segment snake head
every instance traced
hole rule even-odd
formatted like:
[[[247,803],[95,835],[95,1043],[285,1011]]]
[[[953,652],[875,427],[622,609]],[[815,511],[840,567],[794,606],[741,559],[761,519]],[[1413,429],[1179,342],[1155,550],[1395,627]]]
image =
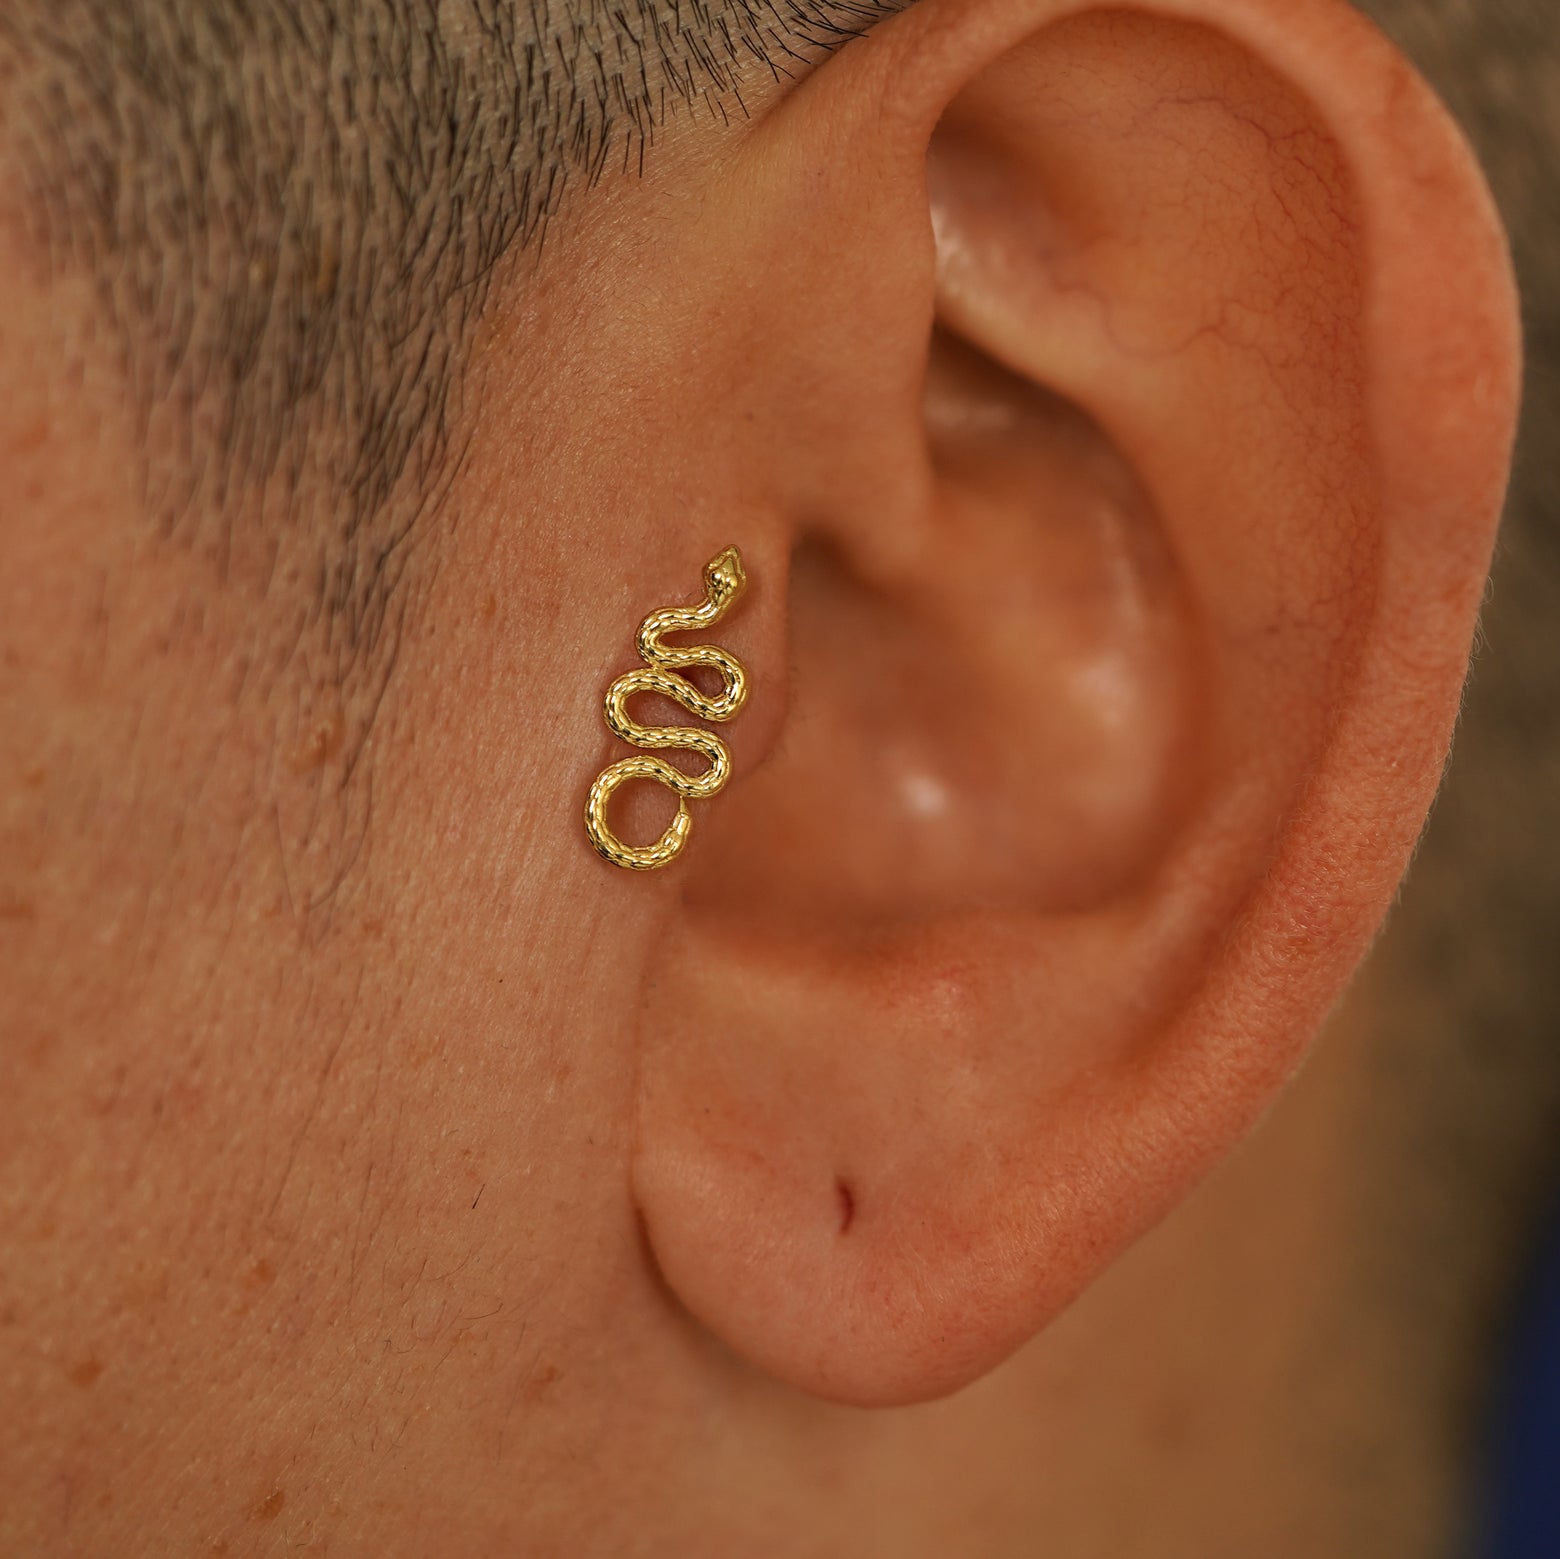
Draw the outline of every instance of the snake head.
[[[723,550],[704,567],[704,580],[709,601],[717,608],[722,609],[738,597],[746,586],[746,577],[738,548],[731,546]]]

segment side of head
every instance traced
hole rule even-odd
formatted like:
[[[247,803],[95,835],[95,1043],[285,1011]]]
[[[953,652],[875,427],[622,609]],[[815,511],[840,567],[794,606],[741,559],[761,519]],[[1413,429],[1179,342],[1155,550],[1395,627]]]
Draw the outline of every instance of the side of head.
[[[1453,122],[1398,52],[1339,0],[920,0],[912,7],[528,9],[496,3],[218,6],[27,2],[0,19],[0,258],[17,283],[0,324],[0,422],[0,799],[10,1203],[13,1428],[0,1436],[13,1487],[92,1487],[67,1513],[82,1543],[133,1530],[229,1546],[274,1520],[378,1552],[549,1544],[599,1509],[599,1551],[742,1551],[800,1487],[821,1533],[851,1530],[815,1445],[839,1452],[848,1490],[877,1488],[869,1451],[935,1420],[885,1415],[857,1442],[817,1400],[881,1408],[942,1398],[1000,1369],[1201,1182],[1277,1099],[1390,909],[1445,764],[1508,471],[1520,358],[1512,272],[1488,190]],[[668,873],[620,873],[592,853],[578,821],[589,780],[618,755],[599,710],[647,611],[682,601],[703,574],[717,607],[748,593],[719,639],[752,673],[753,697],[728,732],[736,774]],[[622,834],[655,838],[665,798],[623,795]],[[20,1543],[62,1518],[42,1495],[7,1520]],[[92,1438],[108,1422],[144,1445],[144,1467]]]

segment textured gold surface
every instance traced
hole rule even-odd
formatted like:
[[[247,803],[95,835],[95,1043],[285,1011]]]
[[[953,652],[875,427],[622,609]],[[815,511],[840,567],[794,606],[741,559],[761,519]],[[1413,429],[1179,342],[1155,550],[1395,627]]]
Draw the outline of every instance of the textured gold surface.
[[[608,727],[622,740],[644,749],[676,749],[703,754],[710,766],[699,776],[689,776],[663,758],[643,754],[625,758],[606,768],[592,784],[585,808],[586,831],[595,849],[605,860],[629,870],[651,870],[667,865],[681,853],[691,828],[688,800],[714,796],[725,784],[732,766],[728,749],[716,734],[691,726],[643,726],[627,713],[627,701],[637,693],[660,693],[701,719],[721,723],[740,713],[748,694],[747,671],[734,656],[714,646],[668,647],[661,642],[663,634],[710,628],[722,619],[744,590],[746,579],[738,549],[729,546],[707,564],[703,574],[706,598],[698,607],[658,610],[643,620],[635,641],[645,665],[616,678],[607,691],[603,712]],[[678,813],[658,841],[645,847],[626,846],[610,830],[606,815],[611,796],[627,780],[639,778],[662,784],[678,797]],[[677,671],[702,666],[719,672],[724,686],[719,696],[708,697]]]

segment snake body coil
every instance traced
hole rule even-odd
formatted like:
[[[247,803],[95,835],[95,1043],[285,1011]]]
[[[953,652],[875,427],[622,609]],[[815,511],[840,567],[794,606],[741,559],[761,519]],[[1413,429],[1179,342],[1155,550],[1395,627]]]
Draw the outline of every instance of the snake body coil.
[[[597,853],[613,864],[633,870],[652,870],[668,864],[682,852],[691,827],[688,801],[716,795],[730,777],[731,759],[725,743],[716,734],[691,726],[644,726],[629,716],[626,703],[637,693],[660,693],[704,721],[726,722],[742,710],[748,695],[747,671],[734,656],[716,646],[667,647],[662,641],[663,634],[707,629],[720,621],[742,592],[747,581],[738,550],[729,546],[706,565],[703,573],[706,599],[696,607],[659,610],[646,618],[637,632],[636,647],[646,665],[618,677],[607,690],[603,707],[606,724],[621,739],[642,749],[674,749],[699,753],[709,761],[705,772],[691,777],[664,758],[643,754],[624,758],[605,769],[592,784],[585,808],[586,831]],[[658,841],[644,848],[626,845],[612,833],[605,815],[614,791],[631,779],[646,779],[661,784],[678,797],[678,812]],[[721,694],[710,698],[678,671],[701,666],[718,672],[723,684]]]

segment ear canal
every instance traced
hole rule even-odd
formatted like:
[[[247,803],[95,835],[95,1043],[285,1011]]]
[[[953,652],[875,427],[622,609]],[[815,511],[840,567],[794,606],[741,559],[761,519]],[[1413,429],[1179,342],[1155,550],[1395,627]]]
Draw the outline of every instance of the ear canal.
[[[734,339],[781,342],[774,415],[801,432],[788,460],[743,463],[730,504],[782,515],[790,640],[775,743],[728,794],[662,935],[642,1017],[634,1189],[655,1261],[687,1312],[754,1366],[805,1391],[866,1406],[921,1400],[962,1387],[1034,1335],[1231,1148],[1288,1078],[1389,906],[1445,757],[1511,440],[1516,352],[1510,271],[1482,180],[1440,107],[1368,24],[1327,0],[1178,0],[1159,11],[920,1],[867,49],[825,63],[756,139],[748,181],[793,164],[822,170],[782,216],[808,224],[795,243],[734,193],[753,252],[719,300]],[[791,266],[768,292],[748,280],[783,246]],[[888,68],[907,99],[883,109]]]

